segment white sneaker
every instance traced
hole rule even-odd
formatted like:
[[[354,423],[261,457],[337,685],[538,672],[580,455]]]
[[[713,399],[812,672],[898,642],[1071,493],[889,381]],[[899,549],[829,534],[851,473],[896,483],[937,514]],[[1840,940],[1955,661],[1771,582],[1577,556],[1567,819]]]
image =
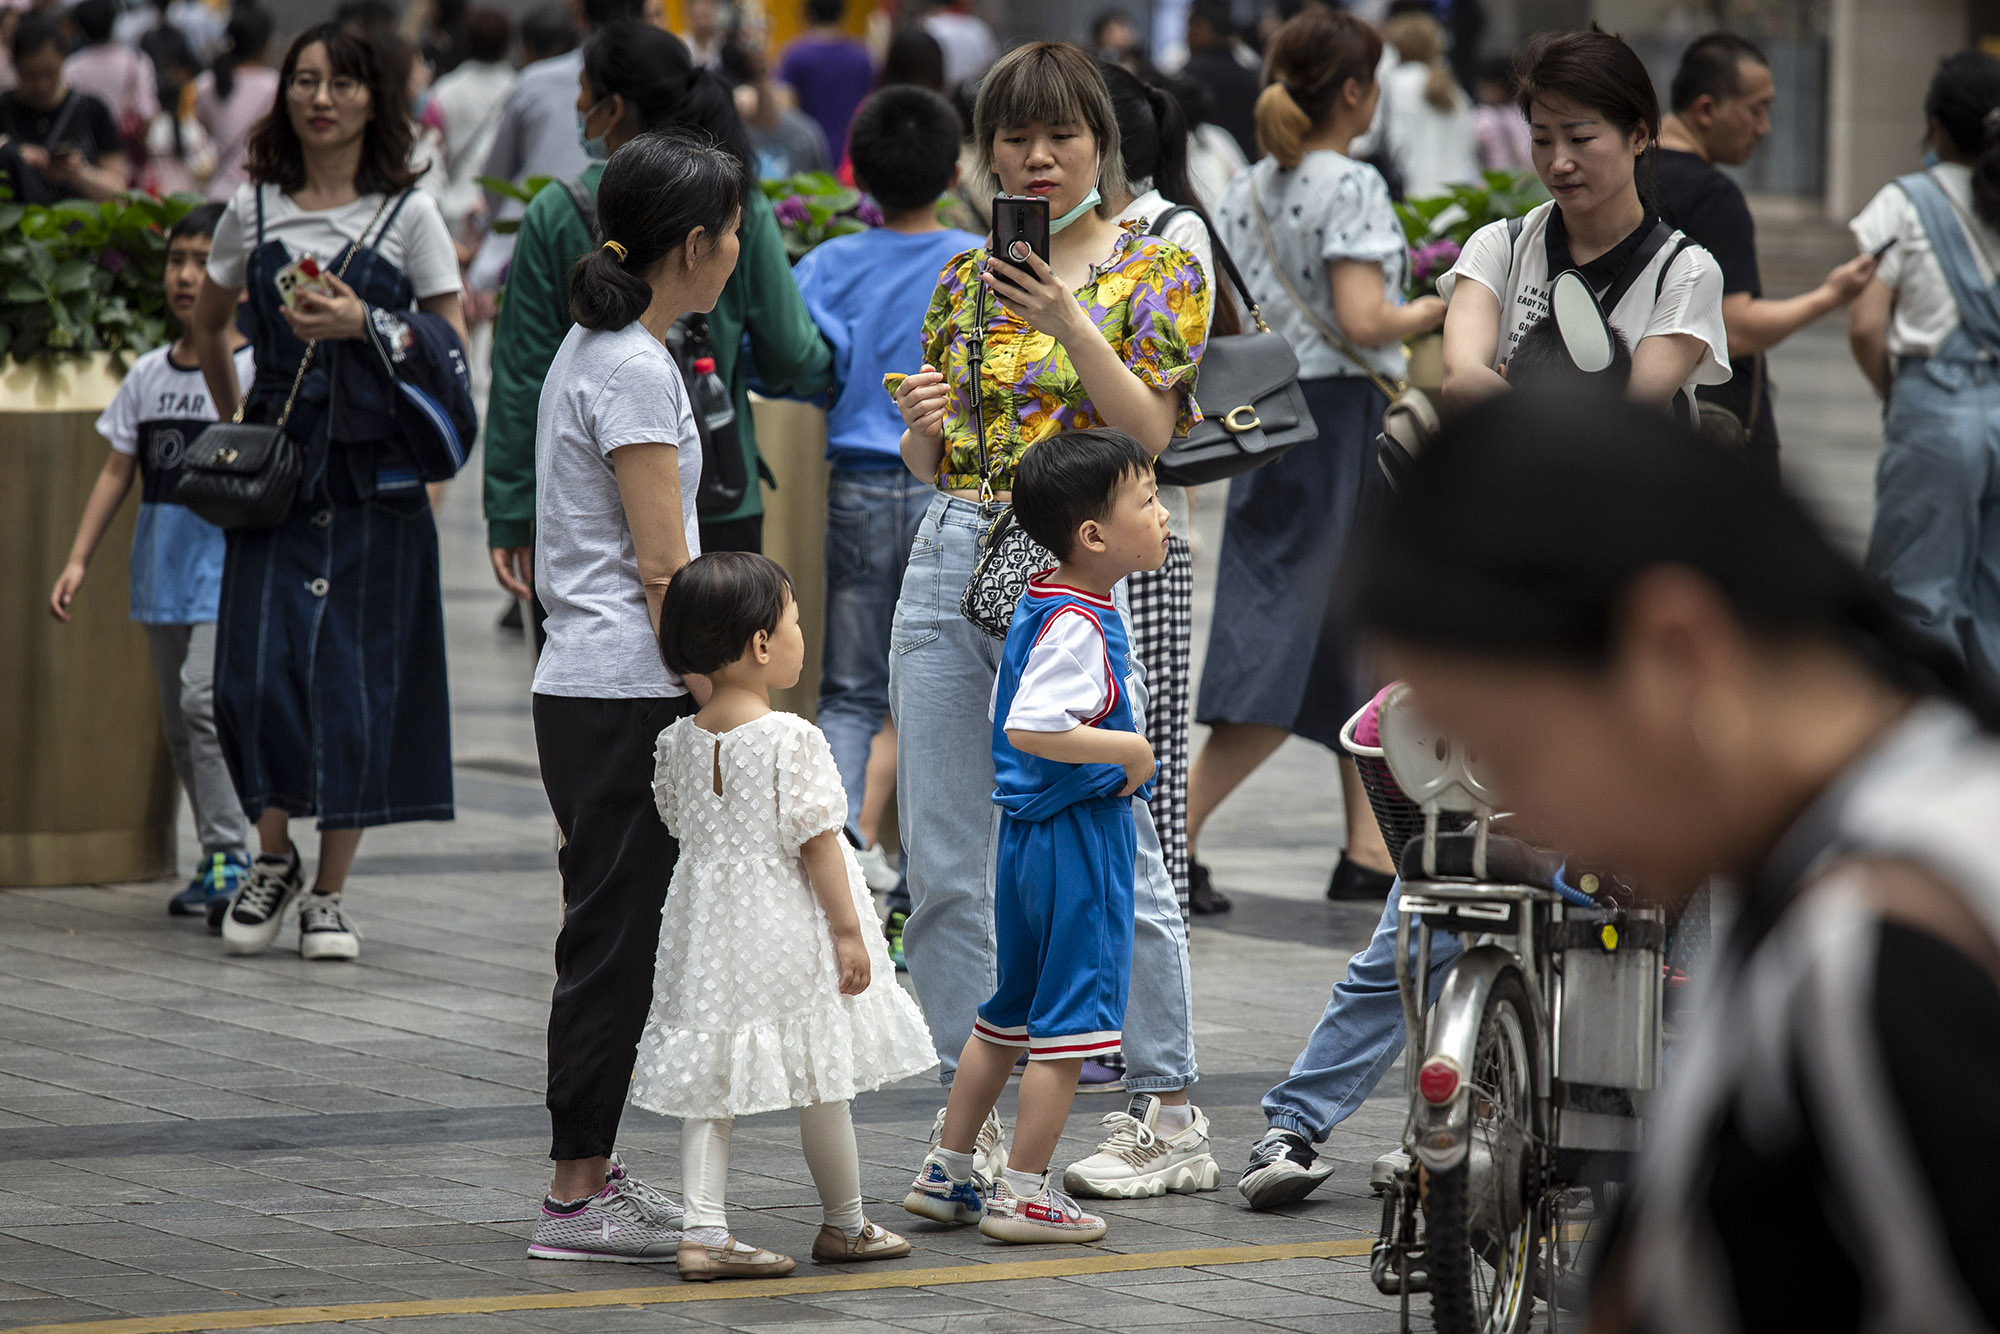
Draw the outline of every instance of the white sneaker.
[[[885,893],[894,889],[900,881],[900,873],[889,861],[886,853],[878,842],[856,852],[856,858],[868,888],[875,893]]]
[[[304,896],[299,911],[299,954],[303,960],[355,960],[359,952],[359,936],[350,920],[345,917],[339,895],[313,893]]]
[[[1174,1135],[1161,1135],[1157,1129],[1161,1102],[1151,1094],[1135,1094],[1126,1110],[1107,1114],[1099,1122],[1113,1132],[1092,1155],[1068,1167],[1062,1178],[1067,1189],[1078,1196],[1121,1199],[1155,1197],[1171,1192],[1188,1193],[1217,1189],[1221,1171],[1209,1152],[1208,1119],[1195,1108],[1191,1125]]]
[[[990,1183],[998,1181],[1007,1164],[1008,1158],[1005,1141],[1005,1129],[995,1112],[990,1111],[976,1138],[973,1163],[973,1171]],[[946,1114],[941,1108],[934,1121],[929,1143],[930,1150],[939,1148]]]
[[[281,928],[286,909],[303,889],[303,868],[295,849],[290,857],[258,856],[248,875],[240,882],[221,922],[225,953],[232,955],[261,955],[271,946]]]
[[[581,1206],[562,1211],[545,1199],[528,1251],[530,1259],[637,1263],[674,1262],[683,1236],[681,1228],[654,1223],[646,1208],[624,1186],[624,1181],[614,1179]]]

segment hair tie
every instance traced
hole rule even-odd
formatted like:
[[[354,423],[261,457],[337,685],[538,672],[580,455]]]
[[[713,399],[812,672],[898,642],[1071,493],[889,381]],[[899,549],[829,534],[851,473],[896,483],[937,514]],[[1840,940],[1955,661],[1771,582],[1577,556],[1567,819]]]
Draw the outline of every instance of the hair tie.
[[[628,259],[628,251],[624,246],[614,240],[606,240],[600,248],[612,251],[621,264]]]

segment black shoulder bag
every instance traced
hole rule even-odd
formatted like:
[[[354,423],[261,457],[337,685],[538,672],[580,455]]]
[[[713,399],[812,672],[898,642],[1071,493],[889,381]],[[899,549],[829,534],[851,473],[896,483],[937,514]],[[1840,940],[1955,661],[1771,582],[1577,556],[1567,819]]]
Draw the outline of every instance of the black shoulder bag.
[[[1199,362],[1197,399],[1204,417],[1185,437],[1172,440],[1158,458],[1155,472],[1160,482],[1187,487],[1225,479],[1270,463],[1297,444],[1317,439],[1317,427],[1299,385],[1297,356],[1283,335],[1271,331],[1221,239],[1209,231],[1215,262],[1234,286],[1255,327],[1255,333],[1210,336]],[[1198,214],[1186,205],[1176,205],[1154,218],[1147,231],[1157,236],[1178,213]]]
[[[246,424],[242,420],[248,394],[241,394],[231,422],[211,424],[197,437],[184,464],[175,495],[179,502],[200,517],[226,530],[270,529],[281,523],[292,507],[303,472],[303,448],[284,430],[320,340],[307,343],[290,391],[275,424]],[[349,266],[393,196],[386,196],[358,240],[351,244],[336,276],[343,280]]]

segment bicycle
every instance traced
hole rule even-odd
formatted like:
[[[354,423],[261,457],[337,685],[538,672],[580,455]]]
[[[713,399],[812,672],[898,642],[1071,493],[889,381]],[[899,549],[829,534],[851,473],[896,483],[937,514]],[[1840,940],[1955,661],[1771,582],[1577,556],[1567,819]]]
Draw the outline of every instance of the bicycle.
[[[1399,851],[1397,970],[1406,1023],[1405,1077],[1410,1107],[1402,1162],[1381,1185],[1384,1211],[1370,1265],[1378,1290],[1401,1299],[1402,1329],[1410,1330],[1410,1297],[1428,1292],[1439,1334],[1526,1334],[1541,1295],[1553,1334],[1562,1309],[1580,1308],[1586,1262],[1611,1198],[1630,1177],[1661,1066],[1665,913],[1637,902],[1610,877],[1568,872],[1560,858],[1495,829],[1497,799],[1461,748],[1423,722],[1400,684],[1379,699],[1379,746],[1357,736],[1366,708],[1342,729],[1387,842]],[[1458,932],[1466,944],[1427,1013],[1433,933]]]

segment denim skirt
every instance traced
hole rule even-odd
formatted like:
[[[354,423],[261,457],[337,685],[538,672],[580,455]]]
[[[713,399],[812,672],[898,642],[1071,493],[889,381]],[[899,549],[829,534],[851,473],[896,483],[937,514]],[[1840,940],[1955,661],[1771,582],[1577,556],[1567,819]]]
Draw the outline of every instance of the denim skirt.
[[[1366,507],[1378,502],[1385,489],[1375,458],[1375,442],[1387,401],[1368,379],[1355,374],[1300,382],[1320,435],[1266,466],[1238,476],[1230,483],[1210,634],[1196,708],[1197,722],[1267,724],[1337,749],[1339,729],[1368,696],[1370,679],[1356,638],[1337,613],[1336,587],[1350,542]]]
[[[215,698],[218,732],[239,796],[252,819],[268,807],[317,818],[321,829],[358,828],[414,820],[450,820],[454,814],[444,628],[437,535],[424,489],[365,500],[334,500],[321,479],[275,529],[229,532],[219,614]]]

